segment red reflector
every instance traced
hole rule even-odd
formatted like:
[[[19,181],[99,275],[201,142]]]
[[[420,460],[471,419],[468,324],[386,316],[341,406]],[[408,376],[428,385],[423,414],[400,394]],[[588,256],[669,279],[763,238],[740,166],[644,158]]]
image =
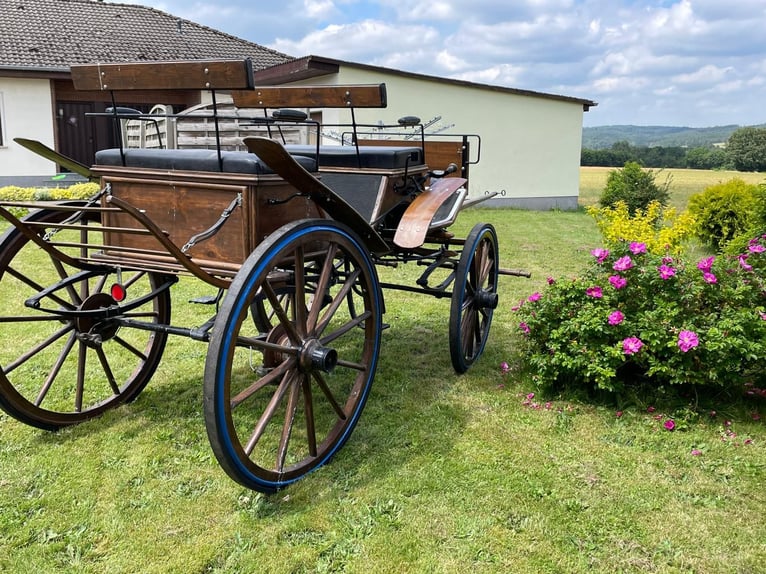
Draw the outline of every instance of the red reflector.
[[[123,301],[126,297],[126,290],[121,284],[116,283],[111,286],[110,292],[112,297],[115,301],[119,302]]]

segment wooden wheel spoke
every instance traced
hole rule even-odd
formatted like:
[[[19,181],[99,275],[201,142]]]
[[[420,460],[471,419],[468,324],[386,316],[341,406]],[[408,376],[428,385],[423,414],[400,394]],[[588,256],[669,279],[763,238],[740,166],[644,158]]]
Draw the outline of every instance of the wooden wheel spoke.
[[[295,294],[294,293],[295,302],[293,311],[296,330],[302,339],[306,337],[307,312],[306,309],[306,285],[305,262],[305,256],[303,246],[297,246],[294,255],[294,272]]]
[[[139,280],[146,275],[146,271],[142,271],[136,273],[127,281],[122,285],[126,290],[134,284]],[[103,280],[105,283],[106,277],[104,276]],[[102,285],[103,288],[103,282]]]
[[[315,330],[316,335],[319,336],[327,326],[343,301],[345,300],[361,273],[361,270],[356,269],[347,279],[339,291],[333,299]]]
[[[304,377],[302,381],[302,387],[304,399],[304,411],[306,419],[306,429],[309,455],[312,457],[316,457],[318,453],[317,447],[316,430],[314,414],[313,398],[311,388],[310,380],[308,377]]]
[[[2,372],[6,375],[49,346],[61,337],[73,330],[73,326],[69,325],[61,329],[28,351],[11,363],[5,366]]]
[[[69,353],[72,349],[76,340],[74,333],[72,333],[61,351],[42,387],[39,392],[34,404],[39,407],[47,395],[61,368]]]
[[[328,401],[340,420],[347,420],[347,415],[341,406],[340,406],[326,382],[319,372],[314,372],[313,377],[322,392]]]
[[[342,336],[361,324],[367,319],[371,317],[371,311],[365,311],[364,313],[352,319],[331,333],[325,336],[320,339],[321,344],[326,345]]]
[[[288,453],[288,448],[295,420],[296,413],[298,408],[302,385],[299,381],[294,379],[290,386],[288,399],[286,407],[285,419],[283,425],[277,452],[276,471],[280,473],[283,472]],[[305,379],[305,376],[301,376],[300,379]]]
[[[302,337],[291,320],[274,290],[268,280],[263,282],[261,287],[269,300],[280,323],[285,329],[288,336],[296,346],[302,345]],[[289,296],[287,300],[289,301]]]
[[[230,400],[230,408],[234,409],[254,394],[267,386],[275,383],[290,369],[295,367],[297,361],[293,360],[285,361],[265,375],[243,390]]]
[[[83,398],[85,382],[85,374],[87,355],[87,346],[81,341],[78,346],[78,355],[77,378],[75,394],[74,411],[78,413],[82,411]]]
[[[144,353],[128,342],[118,336],[116,336],[112,339],[119,344],[124,348],[129,351],[137,357],[144,361],[148,358]]]
[[[74,287],[74,284],[67,284],[65,288],[76,306],[79,306],[88,294],[87,281],[81,282],[86,293],[82,294],[78,294]],[[68,272],[65,270],[61,261],[51,255],[50,259],[59,276],[62,281],[67,279],[69,276]]]
[[[328,287],[331,276],[334,269],[334,260],[337,249],[337,244],[331,244],[328,250],[319,278],[315,294],[307,320],[307,331],[312,334],[316,326],[321,309],[323,305],[324,298],[324,294]]]
[[[368,364],[357,363],[349,361],[343,359],[339,359],[336,366],[339,366],[363,372],[367,371],[368,367]]]
[[[266,408],[257,422],[249,439],[244,448],[244,451],[249,457],[252,453],[253,449],[264,433],[268,424],[271,420],[284,396],[289,389],[292,383],[298,376],[294,370],[288,370],[284,375],[276,390],[272,396]]]
[[[117,384],[112,370],[103,348],[100,346],[96,348],[96,353],[102,368],[106,376],[108,383],[111,388],[114,395],[116,396],[120,394],[120,390]]]
[[[7,273],[28,286],[36,292],[41,292],[46,288],[41,285],[27,276],[9,266],[5,269],[5,273]],[[73,309],[77,306],[70,301],[61,298],[54,293],[50,293],[47,297],[67,309]]]
[[[463,317],[463,322],[461,326],[461,337],[464,344],[464,356],[469,357],[473,356],[476,341],[480,339],[480,333],[478,329],[475,310],[469,309]]]

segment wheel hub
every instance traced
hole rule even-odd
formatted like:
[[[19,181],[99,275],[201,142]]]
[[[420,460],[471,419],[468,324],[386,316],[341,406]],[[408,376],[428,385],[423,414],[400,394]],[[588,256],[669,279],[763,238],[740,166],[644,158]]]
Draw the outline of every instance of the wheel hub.
[[[331,348],[322,346],[317,339],[311,339],[305,342],[300,354],[300,365],[302,370],[306,371],[319,370],[329,374],[335,368],[338,362],[338,354],[336,350]]]
[[[105,341],[114,337],[119,329],[119,325],[113,320],[98,314],[87,314],[76,318],[75,324],[81,340],[91,345],[99,345]],[[96,293],[85,300],[78,310],[85,311],[91,311],[108,308],[117,304],[115,300],[109,295],[105,293]]]
[[[498,293],[483,289],[479,289],[474,296],[474,305],[479,308],[487,309],[491,309],[493,310],[497,308],[499,301]]]

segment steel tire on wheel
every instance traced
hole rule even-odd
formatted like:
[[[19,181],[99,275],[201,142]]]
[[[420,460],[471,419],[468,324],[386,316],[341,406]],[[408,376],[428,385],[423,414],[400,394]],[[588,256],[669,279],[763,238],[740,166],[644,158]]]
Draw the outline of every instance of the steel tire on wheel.
[[[361,414],[375,375],[380,346],[382,301],[376,270],[361,240],[345,226],[331,220],[303,220],[288,224],[271,234],[247,259],[230,286],[216,319],[205,365],[204,398],[205,422],[211,446],[223,470],[238,483],[260,492],[273,492],[293,482],[326,463],[348,439]],[[270,317],[269,332],[262,334],[263,322],[248,316],[255,312]]]
[[[456,271],[451,302],[449,332],[450,353],[453,366],[456,372],[463,373],[477,360],[483,351],[488,338],[493,312],[497,305],[498,264],[498,242],[495,230],[491,225],[479,223],[475,225],[466,240]]]
[[[68,266],[44,251],[16,228],[12,226],[0,239],[0,394],[0,408],[24,423],[48,430],[52,430],[89,420],[116,406],[135,399],[151,378],[161,358],[167,338],[166,334],[120,327],[118,320],[126,318],[145,322],[168,324],[170,317],[170,295],[166,288],[137,308],[124,313],[118,311],[122,306],[151,293],[164,278],[152,273],[121,271],[121,283],[127,286],[128,298],[118,305],[108,291],[117,278],[112,268],[100,268],[88,277],[76,278],[69,285],[39,296],[44,290],[76,275],[80,270]],[[45,224],[60,222],[72,212],[47,210],[34,212],[23,219],[27,223],[42,224],[34,229],[42,236],[46,231]],[[58,232],[51,240],[62,242],[81,240],[80,232],[67,230]],[[110,318],[93,318],[92,313],[111,307],[116,311]],[[79,247],[61,247],[75,258],[81,252]],[[38,296],[39,308],[30,307],[24,303],[34,296]]]

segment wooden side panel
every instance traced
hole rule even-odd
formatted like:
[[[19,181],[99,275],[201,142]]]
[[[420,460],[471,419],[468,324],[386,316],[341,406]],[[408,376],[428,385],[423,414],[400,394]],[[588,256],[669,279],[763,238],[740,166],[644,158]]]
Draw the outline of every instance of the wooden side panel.
[[[180,249],[195,235],[211,228],[236,197],[241,195],[241,205],[232,212],[218,232],[208,239],[200,241],[186,252],[193,260],[211,269],[219,268],[227,273],[241,265],[252,251],[270,234],[284,224],[298,219],[326,217],[311,199],[277,176],[251,176],[239,174],[196,172],[170,172],[142,168],[95,168],[101,177],[102,185],[110,184],[112,194],[143,212]],[[140,261],[155,262],[159,259],[167,260],[169,254],[154,236],[131,233],[129,229],[142,229],[141,224],[128,214],[109,210],[104,215],[104,225],[126,230],[105,232],[106,255],[132,262]],[[109,206],[105,197],[104,206]]]
[[[469,157],[468,150],[464,147],[469,144],[457,140],[443,141],[425,139],[425,159],[430,169],[444,169],[451,163],[456,164],[460,169],[446,177],[457,177],[468,178],[468,166],[463,159]],[[417,139],[407,140],[393,140],[359,139],[359,146],[389,146],[393,147],[406,146],[420,146],[421,142]]]
[[[163,231],[173,243],[182,248],[191,237],[208,229],[215,224],[221,214],[238,195],[242,193],[242,206],[234,210],[218,233],[209,239],[198,243],[187,252],[195,259],[241,264],[249,253],[251,232],[247,214],[247,207],[252,193],[249,187],[242,185],[216,185],[157,179],[145,179],[103,176],[102,185],[111,184],[112,194],[144,212],[147,217]],[[164,249],[154,237],[127,233],[111,232],[105,234],[105,243],[111,246],[126,247],[132,250],[142,250],[153,255],[165,253]],[[108,212],[105,216],[105,225],[111,227],[140,228],[140,224],[127,214]],[[132,257],[140,259],[140,255],[133,254]]]
[[[232,92],[234,103],[239,108],[335,108],[384,108],[387,104],[385,84],[368,85],[312,86],[260,86],[252,91],[236,91]]]
[[[206,89],[253,89],[253,73],[252,62],[248,59],[243,60],[225,60],[170,62],[151,62],[77,65],[70,67],[75,89],[100,91],[115,90],[147,90],[166,89],[170,90],[189,89],[197,90]]]

